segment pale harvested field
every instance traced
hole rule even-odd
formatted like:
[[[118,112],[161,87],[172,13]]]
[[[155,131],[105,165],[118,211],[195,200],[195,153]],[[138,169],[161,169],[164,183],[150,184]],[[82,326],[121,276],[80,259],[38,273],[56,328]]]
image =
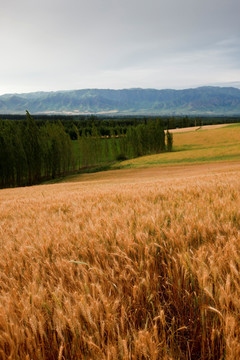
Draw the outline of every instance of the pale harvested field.
[[[217,124],[215,125],[209,125],[199,126],[191,127],[181,128],[171,129],[168,131],[174,134],[175,133],[181,133],[194,131],[207,130],[211,130],[225,127],[233,124]]]
[[[181,167],[125,170],[84,175],[75,182],[0,190],[0,244],[1,248],[0,269],[0,359],[133,359],[137,360],[154,359],[240,359],[240,354],[240,162]]]

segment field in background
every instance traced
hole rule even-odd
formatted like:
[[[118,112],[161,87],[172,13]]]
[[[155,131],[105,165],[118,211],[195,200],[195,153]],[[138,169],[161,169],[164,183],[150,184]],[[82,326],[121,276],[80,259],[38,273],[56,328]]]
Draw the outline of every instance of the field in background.
[[[175,133],[179,133],[196,131],[203,130],[211,130],[228,126],[235,125],[237,124],[217,124],[215,125],[205,125],[201,126],[187,127],[173,129],[169,130],[170,132],[174,134]]]
[[[179,359],[240,359],[240,287],[239,283],[240,261],[240,162],[180,167],[119,170],[96,174],[85,174],[80,182],[0,190],[0,284],[1,290],[0,313],[0,359],[132,359],[136,360]],[[182,146],[179,139],[175,137],[175,145]],[[220,133],[215,138],[219,144]]]
[[[115,167],[122,168],[134,168],[163,165],[169,165],[197,163],[223,161],[240,160],[240,124],[235,124],[222,127],[223,126],[209,126],[205,129],[194,130],[190,131],[191,128],[186,128],[190,130],[184,133],[183,129],[174,129],[173,144],[173,152],[169,153],[165,153],[142,157],[125,161],[115,165]],[[177,130],[180,132],[175,132]]]

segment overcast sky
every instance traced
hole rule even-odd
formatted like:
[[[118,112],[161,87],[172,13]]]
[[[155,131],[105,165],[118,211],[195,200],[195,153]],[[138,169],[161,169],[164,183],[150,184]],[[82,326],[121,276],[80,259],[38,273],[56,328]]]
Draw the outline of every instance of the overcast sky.
[[[167,87],[176,89],[209,85],[232,85],[240,88],[240,0],[0,0],[0,94],[17,92],[46,91],[91,88],[111,88],[116,89],[137,87],[162,89]]]

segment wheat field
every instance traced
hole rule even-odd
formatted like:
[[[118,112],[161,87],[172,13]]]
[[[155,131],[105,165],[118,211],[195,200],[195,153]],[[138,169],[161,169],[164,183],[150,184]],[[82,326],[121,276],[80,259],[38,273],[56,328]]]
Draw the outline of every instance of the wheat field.
[[[141,173],[116,172],[109,181],[107,173],[83,181],[3,190],[0,191],[0,244],[1,248],[0,271],[0,359],[24,359],[28,360],[69,359],[143,360],[172,359],[240,359],[240,163],[233,166],[206,167],[172,168],[171,173]]]

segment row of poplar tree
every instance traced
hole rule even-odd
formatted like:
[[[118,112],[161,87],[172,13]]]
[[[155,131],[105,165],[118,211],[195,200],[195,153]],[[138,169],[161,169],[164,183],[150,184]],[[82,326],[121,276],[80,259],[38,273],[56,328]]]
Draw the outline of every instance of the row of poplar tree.
[[[92,126],[90,133],[83,128],[80,135],[77,128],[75,129],[77,134],[77,145],[78,151],[76,151],[78,157],[76,160],[79,169],[112,162],[116,160],[123,160],[133,158],[140,156],[168,151],[172,151],[173,143],[173,138],[171,133],[165,132],[160,120],[156,121],[152,120],[144,124],[140,124],[136,126],[129,126],[126,133],[116,133],[116,129],[112,130],[109,136],[102,137],[95,126]]]
[[[144,124],[140,124],[136,126],[129,126],[126,133],[117,133],[113,129],[109,136],[101,136],[96,126],[92,125],[91,132],[82,127],[80,134],[78,127],[75,128],[77,140],[72,141],[60,121],[52,123],[48,122],[39,127],[28,112],[26,114],[26,121],[0,121],[0,187],[21,186],[30,185],[39,183],[45,179],[50,179],[65,175],[79,170],[108,164],[117,160],[123,160],[148,154],[159,153],[166,151],[172,151],[173,140],[172,135],[168,131],[166,134],[160,120],[155,121],[151,120]]]
[[[47,123],[39,129],[31,115],[27,112],[25,122],[3,121],[0,122],[0,187],[21,186],[30,185],[39,183],[44,179],[54,178],[69,171],[73,168],[73,154],[72,143],[69,136],[65,132],[64,128],[60,122],[51,124]]]

